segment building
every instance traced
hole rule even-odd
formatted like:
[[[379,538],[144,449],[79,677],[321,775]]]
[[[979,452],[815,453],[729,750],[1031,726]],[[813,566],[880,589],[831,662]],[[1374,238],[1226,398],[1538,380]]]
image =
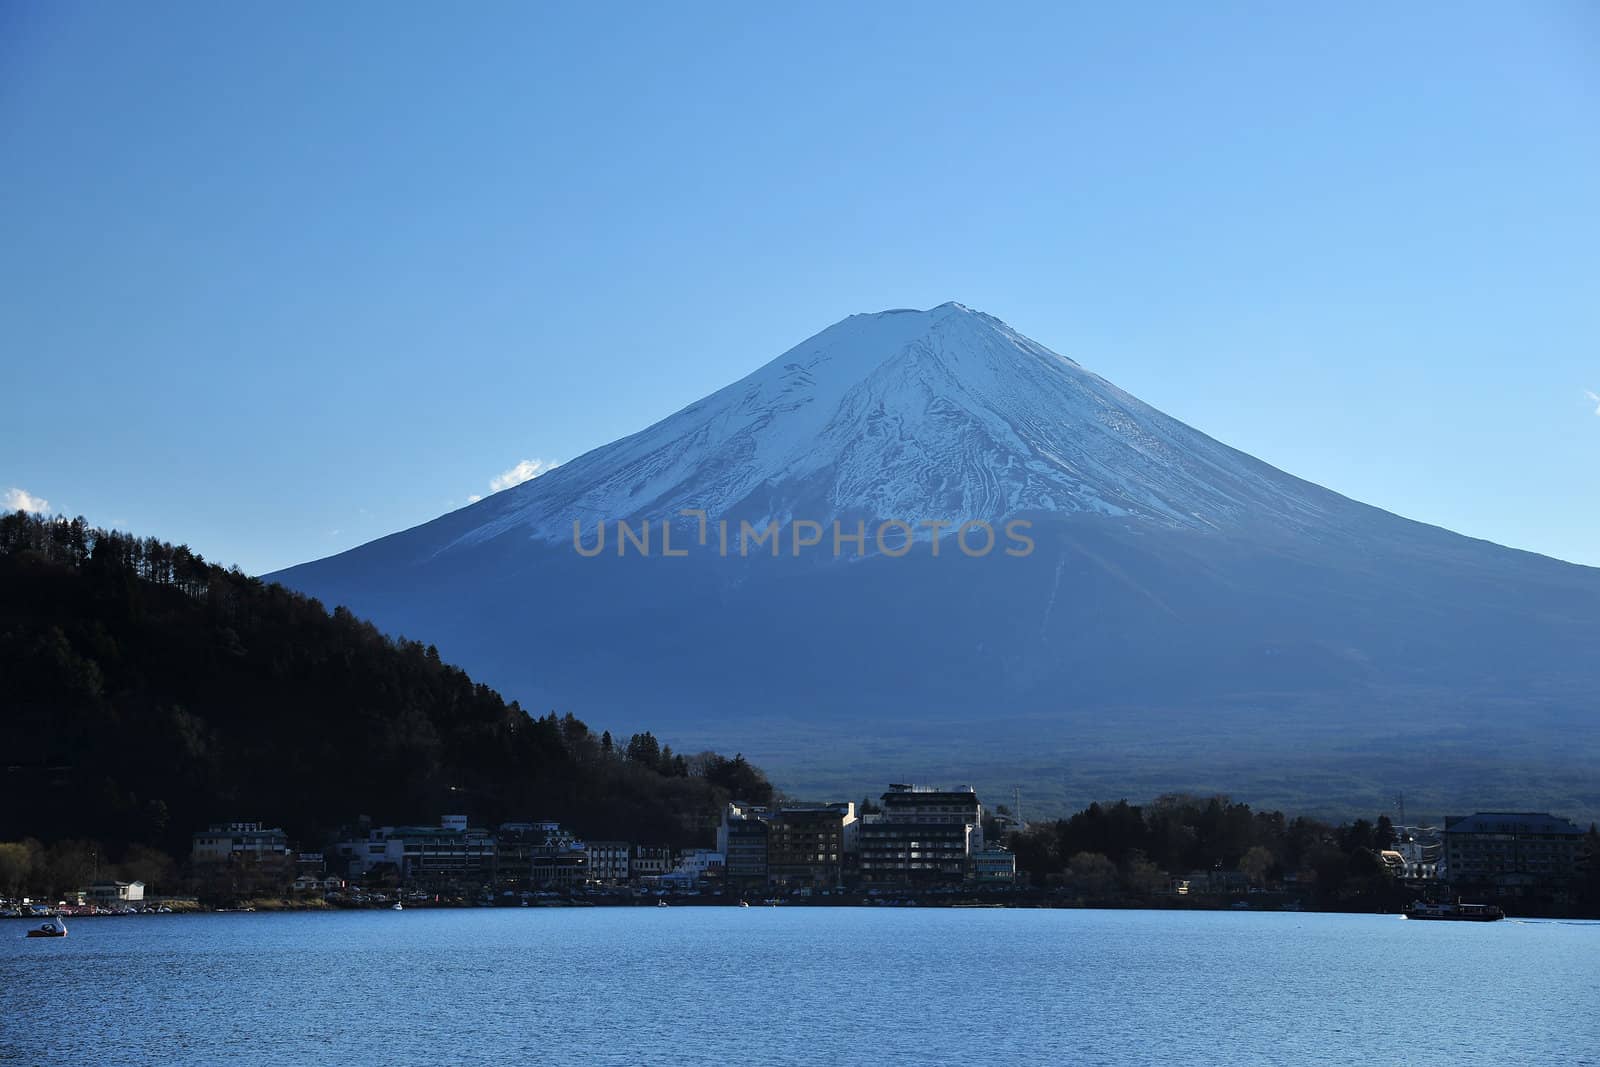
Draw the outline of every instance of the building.
[[[645,846],[635,846],[630,863],[630,870],[633,878],[657,877],[668,873],[674,867],[672,851],[669,847]]]
[[[721,877],[726,859],[721,853],[711,849],[691,849],[682,853],[675,868],[656,878],[662,883],[682,887],[690,887],[708,879]]]
[[[145,884],[140,881],[127,882],[119,881],[97,881],[90,886],[87,895],[91,903],[102,906],[114,906],[140,902],[144,899]]]
[[[1467,817],[1447,817],[1444,830],[1444,862],[1452,886],[1477,888],[1501,896],[1564,890],[1579,876],[1584,832],[1569,820],[1546,813],[1481,812]]]
[[[1392,847],[1402,858],[1404,866],[1400,876],[1409,881],[1433,881],[1439,877],[1439,868],[1442,860],[1443,846],[1438,830],[1431,827],[1397,827],[1397,838]]]
[[[630,862],[632,849],[630,843],[619,841],[589,841],[587,845],[588,879],[592,882],[610,885],[624,885],[630,880]]]
[[[769,885],[791,888],[835,888],[844,885],[857,846],[859,822],[853,801],[822,804],[791,804],[763,807],[734,801],[725,806],[717,832],[717,849],[725,858],[724,874],[730,887],[753,888]]]
[[[785,805],[771,811],[768,817],[767,853],[767,877],[769,884],[785,887],[828,888],[842,886],[847,839],[853,838],[857,819],[853,801],[820,805]]]
[[[496,838],[485,829],[468,827],[465,815],[446,815],[437,827],[409,826],[387,826],[370,829],[366,837],[341,841],[336,847],[336,853],[344,860],[351,878],[360,879],[383,867],[391,869],[400,880],[410,882],[483,884],[493,879],[497,849]]]
[[[206,830],[192,834],[191,858],[194,863],[204,865],[236,862],[242,859],[287,861],[289,855],[288,840],[283,830],[278,828],[265,828],[260,822],[231,822],[213,825]]]
[[[298,893],[339,891],[345,888],[346,884],[343,879],[318,873],[302,873],[297,875],[291,886],[291,890]]]
[[[1246,894],[1250,888],[1250,877],[1243,872],[1212,868],[1191,870],[1183,880],[1185,887],[1179,895],[1218,894]]]
[[[546,820],[537,822],[505,823],[499,826],[494,881],[502,886],[529,886],[550,889],[567,889],[584,884],[591,879],[588,848],[582,840],[560,826],[558,822]]]
[[[976,849],[972,854],[969,877],[973,882],[984,885],[1010,885],[1015,883],[1017,875],[1015,855],[1007,849],[998,847]]]
[[[861,879],[867,885],[892,885],[958,882],[965,879],[973,852],[983,850],[982,807],[972,787],[944,789],[895,783],[881,796],[882,812],[862,817],[858,831]]]
[[[770,827],[767,808],[731,801],[725,806],[717,833],[717,850],[725,856],[725,876],[730,887],[742,889],[765,886],[768,874],[768,843]]]

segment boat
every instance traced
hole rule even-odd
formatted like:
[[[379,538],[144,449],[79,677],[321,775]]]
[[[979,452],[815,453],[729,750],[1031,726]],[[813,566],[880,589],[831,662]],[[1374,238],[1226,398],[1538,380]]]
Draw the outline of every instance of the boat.
[[[1407,906],[1402,913],[1409,920],[1474,921],[1481,922],[1496,921],[1504,918],[1504,912],[1498,906],[1482,904],[1448,903],[1437,904],[1418,901]]]
[[[744,900],[740,900],[738,906],[742,908],[749,908],[751,904]]]
[[[657,908],[665,908],[671,906],[664,900],[657,900]]]
[[[402,902],[397,901],[391,906],[391,910],[398,911],[403,911],[404,907]]]
[[[66,937],[68,932],[63,919],[57,918],[42,923],[37,927],[28,931],[26,936],[30,938],[43,938]]]

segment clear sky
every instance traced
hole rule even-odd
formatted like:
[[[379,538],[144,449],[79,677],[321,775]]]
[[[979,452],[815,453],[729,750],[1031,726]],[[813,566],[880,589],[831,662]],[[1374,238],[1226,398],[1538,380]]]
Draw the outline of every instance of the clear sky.
[[[669,414],[851,312],[958,301],[993,314],[1182,420],[1289,471],[1410,517],[1597,566],[1600,559],[1600,252],[1600,7],[1592,3],[859,5],[675,4],[151,4],[0,1],[0,488],[263,571],[335,552],[457,507],[521,461],[563,461]]]

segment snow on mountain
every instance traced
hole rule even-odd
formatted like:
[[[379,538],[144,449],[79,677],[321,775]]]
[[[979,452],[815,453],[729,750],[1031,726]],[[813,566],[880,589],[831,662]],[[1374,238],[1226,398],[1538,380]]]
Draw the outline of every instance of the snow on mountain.
[[[1490,544],[1401,518],[1293,477],[1187,427],[988,316],[951,304],[849,317],[694,405],[530,481],[414,528],[271,577],[400,633],[428,640],[478,678],[535,709],[566,708],[612,729],[669,730],[676,748],[699,744],[752,754],[799,789],[852,788],[888,773],[1051,788],[1076,798],[1222,786],[1263,797],[1303,781],[1325,802],[1372,804],[1376,782],[1433,790],[1439,805],[1535,802],[1578,812],[1593,804],[1593,753],[1600,742],[1592,695],[1600,685],[1600,572]],[[1024,555],[865,551],[836,566],[830,554],[682,558],[573,551],[572,523],[678,520],[682,508],[760,527],[766,522],[1030,520],[1036,549]],[[853,758],[863,776],[851,782],[800,776]]]
[[[566,541],[574,522],[677,518],[682,508],[749,518],[754,523],[875,516],[912,522],[935,519],[992,521],[1026,512],[1096,513],[1195,528],[1232,525],[1245,516],[1297,525],[1323,516],[1339,499],[1210,439],[985,314],[951,302],[926,311],[899,310],[851,316],[786,352],[748,376],[638,433],[600,448],[539,479],[478,504],[487,519],[458,536],[451,547],[466,547],[518,529],[539,540]]]

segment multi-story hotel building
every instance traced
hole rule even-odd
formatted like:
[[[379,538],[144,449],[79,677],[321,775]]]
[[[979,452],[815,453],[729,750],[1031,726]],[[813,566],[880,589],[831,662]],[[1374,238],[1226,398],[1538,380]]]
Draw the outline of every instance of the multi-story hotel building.
[[[1545,813],[1480,812],[1467,817],[1447,817],[1443,834],[1444,842],[1445,876],[1456,886],[1492,886],[1499,892],[1558,888],[1578,876],[1585,832],[1568,820]]]
[[[859,829],[860,871],[863,883],[885,885],[961,881],[968,875],[970,855],[983,848],[982,807],[972,787],[944,789],[895,783],[882,797],[882,812],[862,817]]]
[[[753,888],[766,885],[768,875],[769,825],[767,808],[731,801],[725,806],[717,835],[717,848],[725,857],[725,877],[729,886],[736,889]]]
[[[857,823],[853,801],[813,806],[781,806],[770,813],[767,843],[767,875],[769,883],[777,886],[825,888],[841,886],[843,880],[845,851]]]

